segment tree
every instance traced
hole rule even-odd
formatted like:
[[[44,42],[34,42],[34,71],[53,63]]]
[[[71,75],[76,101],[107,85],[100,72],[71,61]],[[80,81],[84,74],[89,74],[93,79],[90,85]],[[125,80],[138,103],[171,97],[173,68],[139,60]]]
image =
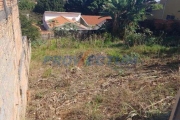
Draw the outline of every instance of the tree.
[[[85,0],[69,0],[65,3],[64,7],[67,13],[68,12],[84,12],[82,11],[86,12],[84,10],[88,8],[85,8]]]
[[[32,41],[33,41],[39,38],[40,34],[38,28],[37,28],[34,26],[33,26],[31,21],[26,18],[27,17],[20,14],[20,18],[21,26],[22,34],[23,36],[27,36],[27,38],[31,40]]]
[[[106,0],[68,0],[65,5],[64,7],[67,12],[81,12],[82,14],[95,15],[99,15],[100,13],[103,9],[103,7],[102,7],[105,1],[108,1]]]
[[[106,4],[107,0],[94,0],[90,5],[89,7],[88,5],[88,7],[94,15],[102,14],[101,13],[103,10],[103,6],[105,2]]]
[[[151,14],[147,11],[150,9],[152,9],[153,5],[153,4],[157,3],[153,0],[108,0],[108,2],[104,4],[104,14],[112,16],[113,20],[113,24],[112,29],[113,29],[112,31],[114,35],[118,35],[119,36],[121,32],[123,37],[124,37],[126,28],[127,29],[135,29],[138,27],[138,23],[139,21],[143,21],[146,17],[147,14]]]
[[[35,7],[34,12],[43,13],[45,12],[43,11],[54,11],[63,12],[64,10],[63,6],[64,8],[64,0],[38,0],[37,3],[37,5]]]
[[[19,9],[22,10],[33,10],[35,6],[35,3],[29,0],[20,0],[18,4]]]

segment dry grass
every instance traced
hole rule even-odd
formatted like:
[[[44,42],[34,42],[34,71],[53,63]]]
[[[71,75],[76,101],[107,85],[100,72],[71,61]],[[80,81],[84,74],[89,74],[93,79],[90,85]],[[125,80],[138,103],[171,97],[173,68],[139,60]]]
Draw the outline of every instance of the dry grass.
[[[142,64],[138,64],[137,66],[125,66],[115,67],[105,65],[101,66],[94,65],[90,66],[81,66],[80,68],[75,66],[67,67],[54,66],[51,64],[42,65],[39,61],[33,60],[32,59],[29,80],[29,88],[31,92],[31,100],[29,103],[27,111],[27,120],[127,120],[128,118],[132,118],[132,120],[168,120],[169,114],[172,108],[174,102],[174,98],[180,86],[180,76],[178,72],[178,66],[179,62],[177,59],[163,58],[164,59],[157,58],[143,60]]]
[[[83,67],[79,69],[72,73],[71,69],[52,67],[52,72],[48,78],[43,78],[44,70],[46,73],[46,68],[51,67],[45,64],[44,69],[41,67],[31,72],[33,77],[30,76],[30,90],[33,90],[32,100],[29,104],[27,115],[30,119],[44,120],[52,119],[73,120],[101,120],[115,119],[122,116],[128,117],[138,116],[142,119],[146,119],[151,117],[155,114],[165,113],[170,111],[173,103],[174,97],[180,85],[180,77],[176,71],[172,71],[165,65],[141,65],[136,68],[131,67],[129,68],[119,68],[125,71],[123,74],[119,75],[119,72],[107,66],[93,66]],[[36,75],[36,79],[34,80],[34,75]]]

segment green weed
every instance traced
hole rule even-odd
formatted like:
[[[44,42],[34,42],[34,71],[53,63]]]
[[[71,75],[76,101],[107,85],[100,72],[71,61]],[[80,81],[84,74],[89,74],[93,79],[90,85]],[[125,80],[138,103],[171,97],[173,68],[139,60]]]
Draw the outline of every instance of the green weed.
[[[43,98],[44,94],[43,92],[37,92],[35,95],[35,99],[39,99]]]
[[[45,70],[42,75],[43,78],[47,78],[48,77],[52,74],[52,69],[50,68],[46,70]]]

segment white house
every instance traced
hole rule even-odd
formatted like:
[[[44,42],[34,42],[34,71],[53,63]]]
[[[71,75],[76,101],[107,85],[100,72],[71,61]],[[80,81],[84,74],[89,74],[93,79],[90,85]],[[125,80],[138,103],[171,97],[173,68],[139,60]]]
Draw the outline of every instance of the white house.
[[[54,28],[66,30],[97,30],[108,20],[112,18],[110,17],[95,16],[85,15],[81,15],[81,13],[73,12],[59,12],[45,11],[44,15],[43,16],[43,26],[44,26],[46,30],[50,30]]]
[[[44,27],[48,30],[50,29],[50,27],[48,23],[48,21],[52,20],[61,16],[70,21],[71,20],[72,21],[76,21],[76,22],[80,20],[81,16],[81,13],[71,12],[59,12],[45,11],[43,17],[43,23]]]

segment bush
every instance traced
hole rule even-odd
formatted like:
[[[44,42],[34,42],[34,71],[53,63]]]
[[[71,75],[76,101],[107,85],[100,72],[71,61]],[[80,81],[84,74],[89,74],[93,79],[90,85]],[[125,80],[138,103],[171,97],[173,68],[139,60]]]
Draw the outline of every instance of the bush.
[[[163,43],[162,44],[166,46],[178,46],[180,43],[180,36],[169,36],[163,39]]]
[[[127,28],[126,33],[124,40],[125,38],[125,44],[129,46],[129,47],[133,46],[142,45],[146,45],[151,46],[155,44],[161,44],[162,42],[162,38],[160,37],[155,37],[149,29],[145,29],[140,33],[136,32],[136,30],[134,29],[128,29]]]
[[[45,45],[45,44],[47,41],[39,39],[37,39],[31,42],[31,46],[34,48],[44,45]]]
[[[43,14],[45,11],[60,11],[58,12],[62,11],[61,12],[65,11],[63,7],[64,7],[64,1],[62,0],[37,0],[37,3],[34,9],[34,12],[41,13]]]
[[[28,36],[26,37],[32,41],[34,41],[39,38],[40,34],[38,28],[36,28],[36,27],[32,25],[32,21],[29,20],[25,17],[27,16],[20,15],[20,19],[21,25],[22,35],[24,36]]]
[[[35,6],[35,3],[29,0],[20,0],[18,4],[20,10],[33,10]]]
[[[105,34],[104,32],[104,39],[105,37],[104,44],[109,45],[112,43],[112,38],[111,34],[106,32]]]
[[[141,45],[144,44],[146,36],[147,35],[141,34],[143,33],[129,32],[129,34],[125,37],[125,41],[126,45],[131,46]]]

